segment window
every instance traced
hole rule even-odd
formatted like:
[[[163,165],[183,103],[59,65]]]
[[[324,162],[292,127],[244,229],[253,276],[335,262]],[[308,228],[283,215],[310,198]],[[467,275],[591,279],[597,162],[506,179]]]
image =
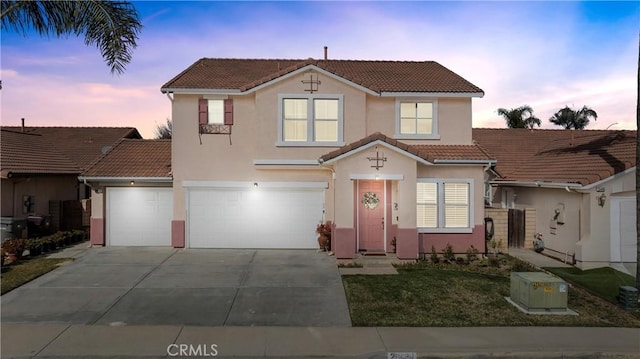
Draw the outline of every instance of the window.
[[[447,179],[420,179],[417,184],[416,200],[417,208],[417,227],[424,232],[451,232],[470,231],[472,226],[472,196],[473,180]]]
[[[224,124],[224,100],[208,100],[208,119],[207,124]]]
[[[436,119],[437,109],[437,102],[434,100],[424,100],[420,101],[412,100],[401,100],[397,100],[396,136],[400,138],[431,139],[435,139],[439,138],[437,131],[437,123]]]
[[[297,146],[301,145],[310,146],[342,146],[342,95],[335,96],[316,94],[314,95],[279,95],[279,111],[281,120],[279,124],[279,138],[278,145],[285,146]]]
[[[199,133],[216,134],[230,134],[233,123],[233,100],[228,98],[224,99],[214,99],[200,98],[198,101],[198,111]]]

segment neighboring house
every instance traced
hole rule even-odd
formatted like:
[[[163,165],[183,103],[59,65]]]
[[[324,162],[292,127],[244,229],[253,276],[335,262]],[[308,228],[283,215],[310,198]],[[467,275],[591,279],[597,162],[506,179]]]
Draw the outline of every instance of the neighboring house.
[[[55,229],[65,226],[60,222],[63,215],[63,201],[78,201],[90,197],[87,188],[77,180],[78,175],[91,163],[119,139],[124,138],[140,138],[138,131],[132,128],[52,127],[15,127],[3,126],[0,131],[1,139],[0,169],[2,194],[1,215],[3,219],[3,226],[7,226],[14,221],[31,217],[50,215]]]
[[[339,258],[352,258],[359,252],[392,252],[395,246],[399,258],[416,258],[433,247],[439,252],[450,242],[456,252],[463,253],[472,245],[479,249],[484,247],[484,172],[494,164],[492,157],[472,142],[472,98],[485,95],[482,90],[436,62],[359,61],[343,60],[263,60],[202,58],[160,88],[172,100],[172,199],[171,238],[152,244],[193,248],[318,248],[316,226],[325,220],[333,223],[332,249]],[[103,238],[91,236],[95,244],[112,244],[119,239],[108,231],[116,213],[110,209],[135,205],[118,194],[136,187],[148,189],[150,203],[139,210],[158,209],[158,224],[164,226],[169,219],[159,214],[168,202],[154,185],[168,185],[169,175],[134,178],[138,172],[134,171],[116,179],[108,172],[95,172],[91,169],[82,176],[99,192],[92,193],[95,199],[92,214],[92,234],[106,230]],[[130,235],[123,245],[143,245],[151,242],[150,235]],[[129,227],[139,219],[132,212]]]
[[[636,255],[636,192],[635,185],[636,131],[584,130],[473,129],[473,138],[497,159],[496,176],[489,181],[492,188],[490,199],[493,207],[524,209],[534,207],[536,215],[536,231],[542,233],[546,246],[545,253],[564,260],[575,261],[575,265],[581,268],[591,268],[611,265],[619,269],[635,273]]]

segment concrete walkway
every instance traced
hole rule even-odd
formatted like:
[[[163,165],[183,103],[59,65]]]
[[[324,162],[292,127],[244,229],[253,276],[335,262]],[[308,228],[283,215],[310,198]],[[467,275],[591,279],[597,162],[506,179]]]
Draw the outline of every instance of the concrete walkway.
[[[390,358],[442,357],[457,358],[499,357],[504,358],[564,358],[568,357],[591,358],[640,358],[640,328],[489,327],[485,328],[418,328],[386,327],[382,328],[252,327],[137,326],[52,325],[2,324],[2,358],[22,358],[85,357],[108,358],[135,357],[160,358],[181,356],[198,357],[244,357],[327,357]],[[181,348],[187,349],[186,355],[179,355]],[[393,353],[406,353],[403,357]]]
[[[555,259],[549,257],[540,253],[536,253],[533,249],[515,248],[509,248],[509,255],[520,259],[540,268],[551,267],[560,267],[567,268],[572,266]]]

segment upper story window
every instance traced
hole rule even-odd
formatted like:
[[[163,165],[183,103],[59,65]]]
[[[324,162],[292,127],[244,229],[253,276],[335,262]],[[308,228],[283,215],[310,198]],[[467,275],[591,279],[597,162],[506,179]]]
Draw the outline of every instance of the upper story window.
[[[224,124],[224,100],[220,100],[216,99],[217,100],[208,99],[208,113],[207,124]]]
[[[472,231],[473,209],[473,180],[469,179],[418,179],[417,185],[416,200],[417,207],[416,212],[417,222],[417,226],[421,232],[468,232]]]
[[[280,95],[278,110],[279,115],[278,132],[278,146],[343,146],[343,95],[309,94],[303,95]]]
[[[437,100],[398,99],[396,102],[396,137],[410,139],[438,139],[437,112]]]

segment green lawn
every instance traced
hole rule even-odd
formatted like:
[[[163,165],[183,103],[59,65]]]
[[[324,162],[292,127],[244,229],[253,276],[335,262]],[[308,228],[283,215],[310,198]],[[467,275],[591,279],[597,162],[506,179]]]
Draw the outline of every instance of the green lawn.
[[[571,288],[569,292],[569,308],[578,312],[579,316],[533,315],[524,314],[507,302],[504,297],[509,295],[509,278],[502,273],[493,275],[474,272],[467,269],[460,271],[452,264],[447,268],[420,265],[413,267],[398,267],[399,275],[357,276],[342,276],[351,315],[353,326],[605,326],[640,327],[640,319],[601,299],[591,295],[578,288]]]
[[[8,266],[2,267],[2,273],[0,281],[1,294],[4,294],[40,276],[58,267],[60,263],[71,260],[69,259],[33,258],[35,259],[24,259],[17,263]]]
[[[614,303],[616,302],[616,296],[618,295],[620,286],[630,286],[635,287],[635,280],[633,276],[620,272],[610,267],[587,270],[583,271],[577,268],[544,268],[548,271],[568,281],[584,287],[588,290],[593,292]]]

